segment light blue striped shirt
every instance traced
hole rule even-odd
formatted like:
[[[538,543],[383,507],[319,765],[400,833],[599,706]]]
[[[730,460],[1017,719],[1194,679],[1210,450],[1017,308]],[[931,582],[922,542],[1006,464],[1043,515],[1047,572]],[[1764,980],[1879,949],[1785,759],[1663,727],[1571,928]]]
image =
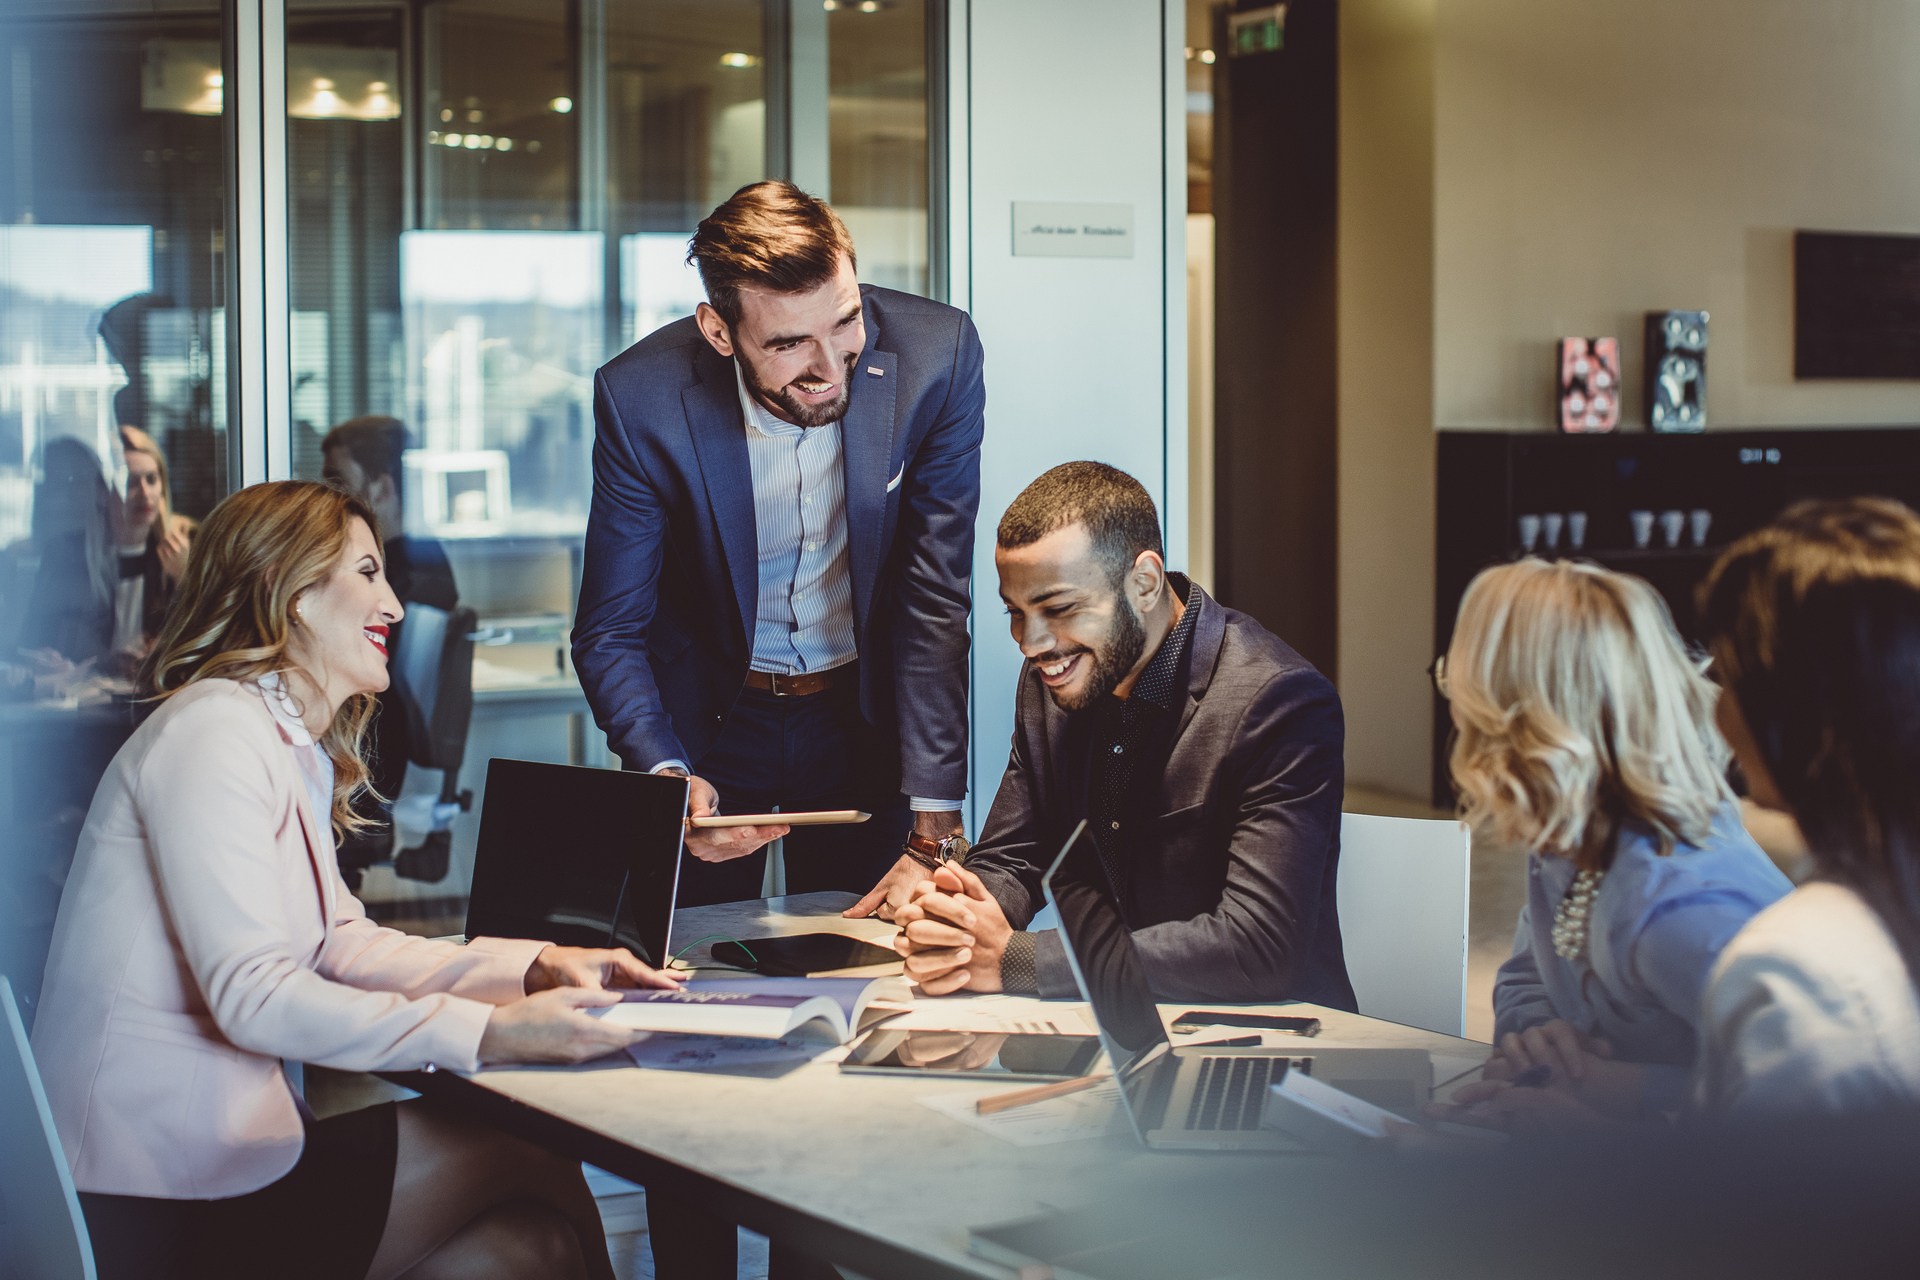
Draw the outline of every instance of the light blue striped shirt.
[[[846,516],[846,499],[841,422],[806,429],[778,419],[751,397],[736,359],[736,377],[745,421],[753,485],[758,547],[758,592],[751,665],[756,670],[784,675],[820,672],[847,664],[857,657]]]

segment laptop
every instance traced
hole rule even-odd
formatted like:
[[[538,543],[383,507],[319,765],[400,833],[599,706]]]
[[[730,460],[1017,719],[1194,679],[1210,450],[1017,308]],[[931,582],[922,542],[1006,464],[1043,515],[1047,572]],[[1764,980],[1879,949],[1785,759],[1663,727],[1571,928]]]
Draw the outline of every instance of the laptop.
[[[1107,888],[1106,875],[1082,823],[1078,825],[1041,881],[1046,898],[1057,909],[1066,954],[1080,992],[1089,1004],[1120,1088],[1120,1102],[1138,1138],[1150,1148],[1185,1150],[1303,1150],[1305,1145],[1281,1132],[1260,1127],[1269,1090],[1290,1071],[1302,1071],[1384,1107],[1412,1116],[1431,1094],[1432,1060],[1425,1050],[1319,1047],[1304,1041],[1301,1048],[1196,1046],[1172,1047],[1127,926]]]
[[[466,935],[540,939],[573,947],[626,947],[653,968],[666,966],[689,791],[687,779],[635,772],[496,758],[489,760],[466,928]]]

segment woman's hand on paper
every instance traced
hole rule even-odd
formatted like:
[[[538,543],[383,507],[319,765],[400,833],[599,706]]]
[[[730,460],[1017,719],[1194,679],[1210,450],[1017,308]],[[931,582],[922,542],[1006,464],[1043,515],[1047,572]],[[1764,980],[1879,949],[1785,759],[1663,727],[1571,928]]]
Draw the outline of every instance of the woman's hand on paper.
[[[481,1063],[578,1063],[618,1051],[646,1036],[646,1031],[613,1025],[590,1015],[586,1010],[620,1003],[615,991],[577,986],[552,988],[492,1010],[477,1052]]]
[[[626,948],[600,949],[550,945],[539,952],[525,976],[524,989],[529,996],[541,991],[566,987],[593,990],[608,988],[653,988],[676,989],[681,985],[679,975],[656,970],[642,962]]]

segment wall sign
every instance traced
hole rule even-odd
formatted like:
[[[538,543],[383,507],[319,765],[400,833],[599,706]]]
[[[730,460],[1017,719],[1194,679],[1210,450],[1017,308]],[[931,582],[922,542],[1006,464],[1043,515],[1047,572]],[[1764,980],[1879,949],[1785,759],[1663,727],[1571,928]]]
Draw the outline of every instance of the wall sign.
[[[1134,207],[1128,204],[1108,204],[1012,202],[1013,256],[1132,258],[1134,254]]]

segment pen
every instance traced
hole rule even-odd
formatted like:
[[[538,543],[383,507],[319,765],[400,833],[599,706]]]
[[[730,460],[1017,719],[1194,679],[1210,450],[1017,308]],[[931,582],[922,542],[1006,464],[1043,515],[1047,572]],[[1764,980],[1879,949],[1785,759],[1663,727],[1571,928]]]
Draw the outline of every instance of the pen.
[[[1546,1086],[1552,1078],[1552,1067],[1545,1063],[1540,1063],[1524,1071],[1512,1079],[1511,1086],[1518,1088],[1537,1088]]]
[[[980,1098],[976,1104],[976,1113],[985,1115],[1090,1089],[1108,1078],[1105,1073],[1032,1088],[1012,1091]]]

